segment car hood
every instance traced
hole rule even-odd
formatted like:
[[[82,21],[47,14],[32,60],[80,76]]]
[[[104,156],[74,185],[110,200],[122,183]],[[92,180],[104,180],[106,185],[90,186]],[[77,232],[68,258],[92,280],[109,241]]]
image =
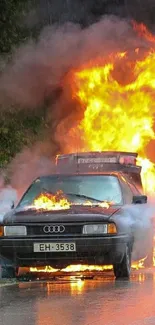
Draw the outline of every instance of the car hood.
[[[14,223],[25,223],[48,222],[78,222],[95,221],[102,221],[107,220],[115,213],[121,208],[119,207],[115,207],[103,208],[96,206],[71,206],[70,209],[65,210],[53,211],[49,211],[27,210],[23,210],[15,209],[5,215],[3,219],[3,223],[7,224]]]

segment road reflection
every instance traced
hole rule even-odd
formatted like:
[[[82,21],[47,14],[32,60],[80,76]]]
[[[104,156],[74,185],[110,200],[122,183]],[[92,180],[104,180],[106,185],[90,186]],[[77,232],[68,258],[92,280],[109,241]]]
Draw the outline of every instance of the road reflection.
[[[93,280],[84,280],[73,277],[69,279],[61,279],[50,281],[50,280],[39,282],[40,281],[26,283],[23,282],[13,286],[0,288],[0,299],[1,303],[0,314],[0,325],[20,325],[24,323],[30,325],[89,325],[93,324],[102,325],[155,325],[154,311],[155,291],[155,270],[148,271],[134,272],[130,281],[115,281],[112,274],[108,274],[104,277]]]
[[[155,284],[155,273],[140,273],[138,274],[134,274],[131,281],[115,281],[112,277],[108,277],[101,279],[86,281],[79,280],[64,284],[58,284],[55,286],[49,283],[47,285],[48,297],[54,298],[54,301],[50,299],[45,301],[37,301],[38,317],[36,321],[36,325],[48,325],[48,321],[51,320],[49,324],[58,325],[62,323],[66,325],[88,325],[93,324],[104,325],[102,324],[111,325],[132,325],[139,325],[146,324],[147,316],[150,321],[154,314],[154,302],[155,296],[153,288]],[[61,295],[57,296],[58,291],[60,294],[60,289],[58,290],[59,285],[61,288]],[[153,325],[155,322],[153,323],[148,323]]]

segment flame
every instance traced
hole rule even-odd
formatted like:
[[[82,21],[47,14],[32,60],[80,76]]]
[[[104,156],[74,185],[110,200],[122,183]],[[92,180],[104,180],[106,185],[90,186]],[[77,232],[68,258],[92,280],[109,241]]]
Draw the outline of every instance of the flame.
[[[101,202],[100,204],[99,202],[99,207],[106,208],[108,209],[110,207],[110,203],[108,202]]]
[[[64,196],[62,192],[63,191],[59,191],[54,195],[53,195],[49,193],[43,194],[43,193],[41,194],[35,199],[33,204],[36,209],[49,210],[55,210],[68,209],[70,208],[70,204],[69,202]]]
[[[61,270],[62,274],[67,274],[79,272],[100,272],[113,270],[113,266],[111,265],[90,265],[84,264],[86,265],[79,264],[75,264],[77,265],[70,265],[63,269],[56,269],[50,266],[40,267],[30,267],[30,272],[39,273],[57,273]],[[134,270],[144,269],[144,263],[147,257],[146,255],[146,257],[138,261],[132,262],[131,268]],[[155,256],[153,260],[153,264],[155,267]],[[154,257],[155,255],[155,244],[154,246]],[[154,237],[154,243],[155,241],[155,235]]]
[[[145,194],[154,194],[155,190],[155,164],[148,159],[146,153],[146,149],[151,140],[155,139],[154,123],[155,81],[155,36],[147,29],[145,25],[132,22],[134,29],[140,37],[151,44],[150,49],[143,49],[142,54],[140,48],[135,48],[132,54],[127,51],[116,53],[111,53],[108,58],[104,59],[96,60],[72,72],[72,77],[73,97],[77,99],[85,115],[77,128],[82,136],[82,146],[81,151],[97,151],[112,150],[137,152],[139,156],[137,163],[142,167],[142,181]],[[145,258],[132,265],[136,269],[144,266]],[[155,257],[152,264],[155,265]]]
[[[136,31],[140,37],[144,38],[149,41],[151,42],[155,42],[155,36],[152,35],[152,34],[143,23],[138,23],[135,21],[132,22],[133,28]]]
[[[73,206],[74,205],[93,206],[92,202],[88,201],[88,200],[82,203],[71,202],[67,200],[64,193],[60,190],[59,191],[58,190],[54,196],[54,194],[46,193],[47,194],[42,193],[34,200],[33,207],[34,207],[39,210],[59,210],[70,209],[71,205]],[[109,209],[111,202],[103,201],[105,202],[99,202],[98,205],[100,207]]]
[[[145,158],[138,157],[137,161],[140,166],[142,166],[142,171],[141,176],[142,174],[142,179],[143,187],[146,193],[150,194],[154,193],[155,189],[155,167],[154,163],[152,163],[149,159]]]
[[[144,147],[148,144],[150,140],[155,138],[155,135],[153,129],[153,113],[154,103],[152,102],[154,94],[153,93],[155,86],[155,53],[149,56],[142,62],[136,62],[133,73],[135,74],[136,80],[126,85],[119,84],[114,76],[114,64],[109,63],[104,66],[97,66],[82,70],[75,73],[78,83],[77,96],[81,103],[85,108],[84,117],[80,125],[83,132],[83,136],[86,147],[90,150],[97,151],[114,149],[118,150],[127,151],[129,147],[133,152],[143,152]],[[150,68],[150,62],[152,63]]]
[[[103,265],[105,266],[97,265],[84,265],[79,264],[75,265],[70,265],[64,269],[62,269],[62,271],[67,272],[77,272],[92,271],[99,271],[110,270],[114,267],[111,265]]]
[[[38,273],[36,272],[41,273],[52,273],[60,271],[58,270],[60,269],[56,269],[50,266],[46,266],[44,267],[30,267],[30,272],[34,272]]]
[[[155,165],[146,157],[146,148],[150,141],[155,139],[155,133],[153,128],[154,122],[155,83],[155,50],[154,46],[155,38],[149,31],[144,24],[139,24],[133,21],[133,27],[139,36],[151,43],[152,48],[144,54],[139,58],[140,51],[139,47],[134,49],[135,56],[131,59],[130,54],[126,51],[118,53],[113,53],[105,60],[95,60],[88,65],[72,72],[73,97],[77,99],[84,112],[84,116],[77,129],[82,133],[82,146],[81,150],[85,151],[90,150],[95,151],[110,150],[129,151],[138,152],[139,155],[138,162],[142,167],[142,181],[146,193],[153,193],[155,190]],[[92,271],[96,270],[101,271],[108,269],[112,269],[112,266],[103,266],[71,265],[62,271],[66,272],[74,272],[87,270]],[[144,267],[145,258],[132,264],[132,268],[138,269]],[[35,269],[31,267],[31,272]]]
[[[136,262],[133,262],[132,264],[132,268],[136,270],[141,269],[139,268],[144,268],[144,261],[145,261],[147,257],[144,258]]]
[[[102,65],[97,62],[91,63],[91,66],[82,69],[74,72],[74,87],[73,91],[79,102],[84,109],[84,117],[78,128],[82,131],[83,137],[83,151],[92,150],[92,151],[113,150],[129,151],[138,152],[140,156],[139,162],[142,167],[142,177],[144,186],[147,193],[155,191],[155,166],[146,158],[145,151],[146,147],[151,140],[155,139],[155,133],[153,129],[154,119],[155,76],[155,52],[146,54],[143,60],[135,60],[134,64],[130,62],[127,53],[116,54],[112,59],[109,55],[109,62]],[[120,68],[120,62],[122,67],[128,67],[126,74],[126,79],[124,84],[124,70]],[[129,82],[127,79],[129,72]]]
[[[68,273],[80,272],[89,271],[89,272],[93,271],[97,271],[112,270],[113,268],[113,266],[111,265],[103,265],[105,266],[99,265],[86,265],[78,264],[76,265],[70,265],[63,269],[61,269],[61,272]],[[30,272],[34,272],[43,273],[41,272],[52,273],[57,272],[60,270],[58,269],[54,269],[53,267],[47,266],[42,268],[32,267],[30,268]]]
[[[90,265],[84,264],[86,265],[79,264],[75,264],[77,265],[70,265],[65,268],[60,270],[58,269],[56,269],[50,266],[46,266],[41,268],[36,267],[32,267],[30,268],[30,272],[43,273],[56,273],[60,271],[65,274],[65,273],[84,272],[100,272],[110,270],[108,271],[113,270],[113,266],[111,265]],[[132,269],[138,270],[139,269],[144,268],[144,262],[146,258],[146,257],[136,262],[133,262],[132,265]]]

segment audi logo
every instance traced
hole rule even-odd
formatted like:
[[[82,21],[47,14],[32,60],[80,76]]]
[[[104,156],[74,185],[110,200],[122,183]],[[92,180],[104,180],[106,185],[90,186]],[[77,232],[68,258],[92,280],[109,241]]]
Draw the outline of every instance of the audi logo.
[[[62,225],[47,225],[43,227],[43,231],[46,233],[63,233],[65,231],[65,227]]]

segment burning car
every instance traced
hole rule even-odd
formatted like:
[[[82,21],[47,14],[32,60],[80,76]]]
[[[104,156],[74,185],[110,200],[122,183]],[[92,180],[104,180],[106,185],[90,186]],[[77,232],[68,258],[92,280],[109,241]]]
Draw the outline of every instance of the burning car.
[[[130,207],[136,204],[146,204],[147,198],[143,193],[140,173],[142,168],[136,165],[137,153],[115,152],[88,152],[86,153],[70,154],[58,156],[56,160],[57,166],[57,173],[53,175],[41,177],[37,178],[31,185],[25,193],[16,207],[10,212],[5,215],[3,221],[0,226],[0,253],[3,258],[7,259],[7,264],[2,267],[2,276],[13,276],[19,267],[37,267],[49,265],[58,269],[61,269],[71,264],[86,264],[113,265],[114,274],[116,278],[129,278],[131,270],[131,259],[137,260],[144,258],[149,252],[151,243],[153,236],[151,222],[145,230],[130,211]]]

